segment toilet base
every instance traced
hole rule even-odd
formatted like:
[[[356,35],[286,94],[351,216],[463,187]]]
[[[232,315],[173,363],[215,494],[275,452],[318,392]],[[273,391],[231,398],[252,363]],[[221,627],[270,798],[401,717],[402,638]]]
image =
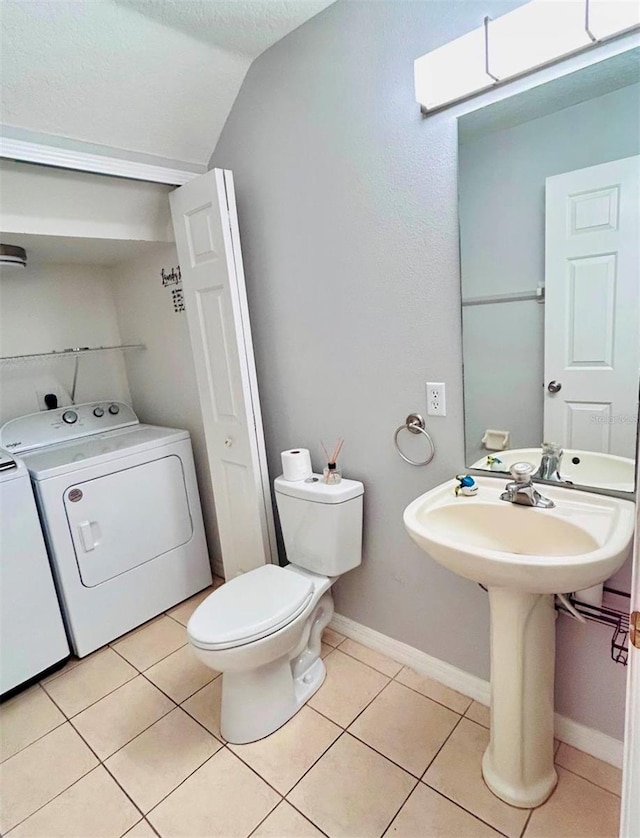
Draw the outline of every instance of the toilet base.
[[[285,657],[251,671],[224,672],[222,678],[221,735],[231,744],[244,744],[264,738],[283,726],[309,699],[320,688],[326,676],[326,667],[319,656],[309,667],[296,678],[292,678],[291,661]]]

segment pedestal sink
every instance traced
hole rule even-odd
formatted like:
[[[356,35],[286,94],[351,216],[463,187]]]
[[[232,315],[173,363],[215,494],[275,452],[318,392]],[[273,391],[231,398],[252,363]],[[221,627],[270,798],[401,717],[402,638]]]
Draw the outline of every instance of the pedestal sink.
[[[457,574],[488,587],[491,613],[491,739],[482,763],[484,781],[497,796],[511,805],[528,808],[540,805],[550,796],[557,782],[553,758],[555,628],[554,594],[584,589],[608,579],[624,562],[631,544],[634,525],[634,504],[627,501],[549,485],[539,486],[544,496],[554,501],[556,507],[548,509],[521,506],[500,500],[505,478],[477,477],[478,493],[474,496],[455,495],[456,480],[449,481],[418,497],[404,509],[404,524],[411,537],[428,555]]]

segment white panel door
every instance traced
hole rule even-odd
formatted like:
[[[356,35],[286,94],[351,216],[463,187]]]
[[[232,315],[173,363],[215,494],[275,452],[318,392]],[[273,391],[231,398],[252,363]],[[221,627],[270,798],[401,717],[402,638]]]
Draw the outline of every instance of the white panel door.
[[[241,253],[232,172],[215,169],[195,179],[171,193],[170,200],[205,433],[209,465],[212,477],[217,521],[225,575],[227,579],[277,559],[269,482]]]
[[[628,675],[627,682],[623,766],[621,820],[620,838],[636,838],[640,833],[640,636],[637,636],[635,647],[629,639]],[[631,614],[640,612],[640,441],[639,438],[636,460],[636,529],[634,541],[631,595]]]
[[[544,439],[570,447],[633,457],[635,452],[637,397],[640,343],[640,156],[620,160],[551,177],[546,180],[545,341]],[[556,381],[562,388],[554,393],[549,390],[549,383]]]

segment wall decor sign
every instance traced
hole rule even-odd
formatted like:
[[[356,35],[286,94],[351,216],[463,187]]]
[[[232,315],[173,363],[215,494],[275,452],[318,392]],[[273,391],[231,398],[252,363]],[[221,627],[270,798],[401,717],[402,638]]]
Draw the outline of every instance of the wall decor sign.
[[[171,295],[173,307],[175,313],[185,312],[184,295],[182,287],[182,283],[180,267],[178,266],[169,270],[162,268],[160,273],[163,287],[171,289]]]

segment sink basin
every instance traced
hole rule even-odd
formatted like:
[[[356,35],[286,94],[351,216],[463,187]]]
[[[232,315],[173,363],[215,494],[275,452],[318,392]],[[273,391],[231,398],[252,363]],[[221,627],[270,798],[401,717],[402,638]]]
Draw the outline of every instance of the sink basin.
[[[411,538],[432,558],[459,575],[484,584],[488,590],[491,615],[491,739],[482,761],[482,773],[488,787],[500,798],[513,806],[530,808],[541,805],[552,793],[558,780],[553,760],[554,742],[555,593],[565,593],[588,588],[609,578],[623,563],[630,548],[634,526],[634,504],[629,501],[583,492],[553,484],[540,485],[541,493],[555,502],[554,509],[520,506],[499,499],[507,478],[477,477],[478,492],[475,496],[455,495],[456,480],[449,481],[418,497],[404,509],[404,524]]]
[[[577,485],[590,486],[628,492],[634,492],[635,474],[635,460],[604,453],[572,449],[564,449],[560,470],[562,478]],[[487,456],[472,464],[471,468],[489,470],[494,473],[507,472],[514,463],[523,461],[540,464],[542,451],[540,447],[539,448],[510,449],[493,454],[503,462],[498,468],[487,465]]]
[[[553,500],[556,505],[551,509],[525,507],[499,500],[504,480],[494,477],[477,477],[478,493],[471,497],[454,494],[456,480],[443,484],[419,497],[405,509],[404,525],[416,543],[433,558],[456,573],[485,585],[505,587],[535,593],[566,593],[584,589],[604,581],[616,572],[625,560],[632,538],[634,523],[634,504],[628,501],[581,492],[549,484],[540,487],[543,495]]]

